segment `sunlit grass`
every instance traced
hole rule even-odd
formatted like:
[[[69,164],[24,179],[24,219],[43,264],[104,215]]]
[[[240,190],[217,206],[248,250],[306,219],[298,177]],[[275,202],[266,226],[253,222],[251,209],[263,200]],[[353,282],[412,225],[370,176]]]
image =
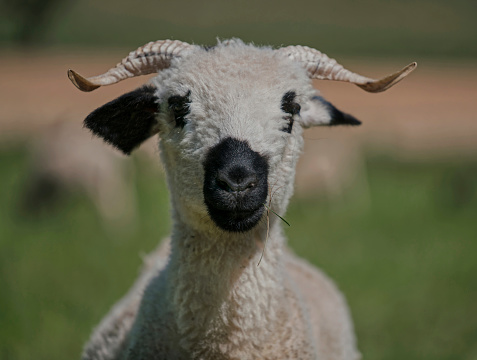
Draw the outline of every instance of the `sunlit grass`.
[[[366,195],[354,189],[337,202],[311,196],[306,199],[294,199],[285,217],[291,226],[285,226],[291,245],[297,253],[324,269],[338,284],[347,297],[355,322],[360,347],[365,359],[475,359],[477,352],[477,283],[474,278],[477,273],[477,163],[405,164],[389,159],[385,161],[370,158],[367,165],[370,193]],[[54,209],[27,217],[19,211],[18,205],[27,177],[27,157],[21,147],[0,153],[0,318],[0,359],[78,359],[82,347],[92,329],[115,301],[126,291],[137,274],[141,261],[140,255],[151,250],[169,231],[168,197],[164,179],[150,169],[150,163],[133,157],[137,170],[136,182],[140,214],[135,230],[114,232],[105,229],[93,204],[83,194],[73,194]]]
[[[389,160],[385,161],[374,160],[368,163],[370,199],[364,199],[361,194],[350,194],[337,205],[313,200],[296,199],[291,205],[287,218],[293,226],[286,229],[292,246],[298,253],[324,269],[335,279],[348,298],[355,321],[360,347],[367,359],[470,359],[477,354],[477,308],[474,303],[477,296],[477,222],[477,164],[402,164]]]

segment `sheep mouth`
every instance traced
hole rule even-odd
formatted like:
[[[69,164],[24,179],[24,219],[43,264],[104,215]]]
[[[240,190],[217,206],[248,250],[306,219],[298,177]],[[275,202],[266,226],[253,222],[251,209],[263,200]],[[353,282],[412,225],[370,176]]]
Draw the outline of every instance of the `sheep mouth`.
[[[228,210],[215,207],[209,204],[207,206],[209,215],[216,225],[221,229],[232,232],[245,232],[250,230],[256,226],[261,219],[264,212],[264,204],[254,209],[237,209],[237,208]]]

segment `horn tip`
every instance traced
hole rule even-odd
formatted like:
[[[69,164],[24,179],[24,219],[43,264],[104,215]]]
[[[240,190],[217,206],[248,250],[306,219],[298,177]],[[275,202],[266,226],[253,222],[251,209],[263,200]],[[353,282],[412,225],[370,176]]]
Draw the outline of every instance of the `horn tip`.
[[[355,84],[364,90],[370,92],[375,93],[382,92],[390,88],[395,85],[411,73],[417,66],[417,62],[412,62],[399,71],[395,73],[381,79],[377,80],[372,80],[367,82],[363,84]]]
[[[413,62],[411,63],[405,67],[405,70],[409,71],[407,72],[409,73],[413,71],[413,70],[417,68],[417,62]]]
[[[89,92],[94,90],[100,87],[100,85],[95,84],[90,81],[82,76],[71,69],[68,69],[67,75],[71,82],[80,90],[85,92]]]

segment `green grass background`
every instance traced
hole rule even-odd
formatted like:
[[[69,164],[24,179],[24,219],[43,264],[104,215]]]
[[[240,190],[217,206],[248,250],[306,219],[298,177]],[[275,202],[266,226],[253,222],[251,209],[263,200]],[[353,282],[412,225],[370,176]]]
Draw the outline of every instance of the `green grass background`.
[[[364,199],[361,193],[350,190],[343,202],[330,202],[318,196],[293,199],[285,218],[292,226],[286,229],[291,245],[297,253],[323,269],[337,282],[349,301],[355,323],[360,348],[366,359],[467,359],[477,359],[477,240],[477,162],[412,164],[369,156],[366,164],[370,185],[370,199]],[[57,208],[29,217],[22,213],[19,206],[28,177],[28,156],[22,146],[0,152],[0,305],[0,359],[78,359],[82,347],[93,327],[116,300],[125,293],[137,274],[142,254],[147,253],[168,233],[170,227],[167,190],[163,178],[153,171],[149,162],[133,157],[137,170],[136,186],[139,199],[139,224],[134,231],[113,233],[105,229],[94,206],[84,194],[74,194],[64,199]]]

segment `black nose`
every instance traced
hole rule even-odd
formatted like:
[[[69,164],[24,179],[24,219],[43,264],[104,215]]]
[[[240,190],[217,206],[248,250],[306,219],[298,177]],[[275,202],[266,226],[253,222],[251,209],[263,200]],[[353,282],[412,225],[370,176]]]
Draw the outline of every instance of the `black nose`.
[[[204,185],[203,189],[204,199],[209,215],[216,225],[224,230],[236,232],[248,231],[254,227],[260,220],[264,211],[264,205],[268,192],[268,162],[265,157],[251,149],[247,142],[231,138],[226,138],[209,150],[204,163]]]
[[[248,169],[243,166],[235,166],[225,171],[223,170],[218,172],[217,177],[217,183],[219,187],[226,191],[231,192],[240,192],[255,187],[257,183],[257,176],[255,171]]]

